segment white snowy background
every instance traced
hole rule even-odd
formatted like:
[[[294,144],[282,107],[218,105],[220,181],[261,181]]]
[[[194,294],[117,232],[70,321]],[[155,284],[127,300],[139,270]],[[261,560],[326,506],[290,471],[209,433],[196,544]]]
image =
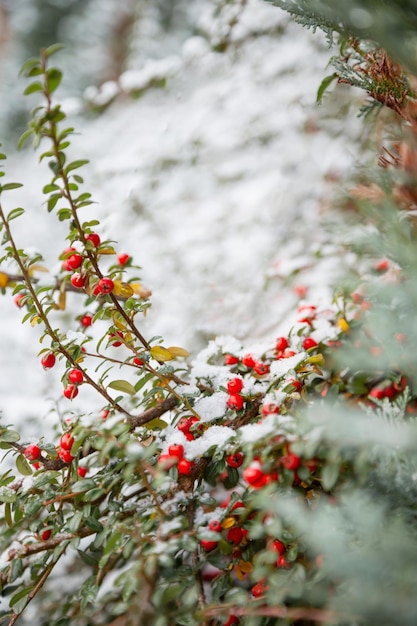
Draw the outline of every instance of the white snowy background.
[[[216,12],[222,3],[208,0],[174,3],[185,20],[167,32],[160,27],[155,3],[137,1],[139,16],[129,42],[129,54],[120,76],[99,84],[106,64],[105,32],[118,9],[118,0],[91,1],[73,31],[67,23],[62,32],[68,48],[53,59],[68,68],[62,88],[63,105],[78,133],[72,140],[71,156],[91,160],[84,170],[85,187],[97,202],[82,215],[101,219],[100,236],[116,240],[118,250],[130,253],[142,267],[143,283],[153,291],[152,307],[141,329],[146,336],[163,335],[167,345],[185,346],[194,357],[213,336],[231,334],[247,345],[274,336],[290,324],[300,297],[295,287],[307,288],[303,302],[326,305],[331,300],[332,286],[351,258],[341,254],[339,223],[329,208],[328,199],[343,187],[360,153],[361,122],[346,114],[352,94],[339,88],[320,108],[315,103],[318,85],[331,70],[326,67],[332,52],[318,32],[315,36],[293,23],[284,12],[260,0],[233,4]],[[62,397],[59,368],[44,373],[39,361],[39,332],[22,321],[9,291],[0,300],[0,405],[4,421],[22,429],[29,440],[46,433],[57,420],[56,408],[67,411],[68,401]],[[29,150],[8,155],[6,180],[23,182],[25,187],[4,197],[5,207],[24,206],[27,214],[15,222],[17,245],[41,251],[51,269],[58,268],[58,256],[64,247],[66,228],[46,212],[42,190],[50,173],[46,164],[38,165],[38,156]],[[17,78],[18,68],[9,60],[4,75],[2,117],[26,84]],[[26,26],[31,3],[24,2],[12,11],[9,51],[12,59],[14,37]],[[225,51],[216,51],[234,10],[239,14]],[[93,410],[95,399],[82,393],[71,406],[76,411]],[[63,314],[63,327],[77,329],[69,314]],[[79,87],[89,74],[92,82],[82,94]],[[104,109],[99,115],[89,112],[92,103]],[[34,95],[29,105],[39,104]],[[86,32],[86,47],[80,44]]]

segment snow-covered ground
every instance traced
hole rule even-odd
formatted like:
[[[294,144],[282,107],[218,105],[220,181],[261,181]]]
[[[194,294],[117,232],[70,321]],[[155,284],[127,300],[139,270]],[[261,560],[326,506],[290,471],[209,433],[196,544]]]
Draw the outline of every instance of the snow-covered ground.
[[[288,323],[304,287],[307,301],[324,302],[330,298],[332,283],[345,262],[324,226],[329,217],[322,199],[335,192],[358,158],[361,127],[350,115],[348,124],[343,112],[349,95],[329,96],[329,106],[315,106],[316,93],[331,55],[323,40],[289,21],[288,15],[260,0],[249,0],[224,52],[212,50],[222,26],[221,17],[214,15],[213,1],[199,0],[199,10],[188,9],[195,22],[194,34],[170,35],[166,56],[162,39],[156,56],[151,17],[140,25],[149,36],[139,53],[133,45],[128,67],[118,82],[108,83],[100,90],[89,89],[86,95],[100,105],[115,95],[114,101],[98,116],[85,115],[85,105],[78,99],[67,99],[68,110],[74,111],[68,122],[81,133],[73,138],[73,156],[92,161],[84,171],[86,186],[97,203],[84,211],[101,220],[100,235],[119,241],[119,249],[131,253],[142,267],[143,282],[153,291],[152,308],[142,327],[145,336],[162,335],[169,345],[185,346],[193,355],[217,334],[231,334],[248,343],[275,336],[281,326]],[[62,388],[56,371],[44,372],[38,362],[38,331],[20,323],[20,315],[9,293],[0,300],[1,347],[0,358],[0,396],[4,422],[23,428],[28,437],[37,436],[56,420],[55,405],[63,407]],[[28,215],[15,223],[17,243],[40,250],[51,265],[58,264],[57,255],[62,251],[65,224],[59,225],[46,211],[41,190],[48,178],[48,167],[37,165],[37,156],[30,151],[10,156],[7,165],[7,178],[25,183],[24,188],[6,196],[5,205],[26,207]],[[84,410],[91,400],[74,401],[75,409]],[[65,94],[71,93],[70,85],[65,82]],[[131,95],[142,88],[140,98]],[[69,315],[63,322],[71,327]]]

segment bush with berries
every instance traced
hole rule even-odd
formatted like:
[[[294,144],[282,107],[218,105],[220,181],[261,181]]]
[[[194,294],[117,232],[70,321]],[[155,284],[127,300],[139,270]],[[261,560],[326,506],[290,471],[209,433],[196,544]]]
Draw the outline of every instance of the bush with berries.
[[[370,48],[353,38],[344,44],[344,64],[377,84],[370,96],[399,113],[409,134],[386,155],[383,169],[371,186],[362,181],[353,192],[356,204],[364,207],[375,229],[360,245],[361,270],[349,277],[326,309],[302,300],[291,327],[271,341],[248,346],[229,336],[215,338],[190,364],[185,348],[165,345],[162,339],[142,336],[140,320],[150,305],[150,293],[142,286],[134,258],[100,236],[100,224],[92,215],[92,199],[79,172],[86,161],[68,159],[72,128],[65,127],[65,112],[53,101],[62,73],[50,64],[56,45],[24,64],[23,73],[30,80],[25,92],[42,96],[21,142],[31,138],[54,175],[44,189],[51,218],[68,224],[67,240],[62,247],[59,272],[48,285],[35,279],[43,258],[22,250],[14,236],[13,223],[23,212],[23,208],[4,209],[18,183],[1,184],[0,220],[2,233],[1,284],[6,294],[12,292],[25,322],[42,327],[40,366],[60,373],[63,394],[69,403],[89,386],[97,395],[97,411],[63,419],[55,436],[45,432],[29,443],[7,422],[0,426],[0,442],[6,468],[0,477],[1,524],[0,589],[8,605],[0,614],[0,623],[25,622],[54,625],[150,624],[163,625],[376,624],[414,624],[417,614],[414,585],[417,572],[415,422],[417,408],[414,305],[415,289],[414,163],[415,101],[404,76],[379,47]],[[59,330],[50,316],[66,309],[68,293],[77,295],[77,310],[71,330]],[[359,70],[354,60],[362,54]]]

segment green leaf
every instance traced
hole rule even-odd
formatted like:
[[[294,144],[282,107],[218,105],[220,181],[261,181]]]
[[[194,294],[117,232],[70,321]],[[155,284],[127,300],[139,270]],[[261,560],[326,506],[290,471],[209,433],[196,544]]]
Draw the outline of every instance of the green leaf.
[[[102,488],[97,487],[97,488],[89,490],[88,492],[84,494],[83,499],[83,501],[88,502],[92,502],[100,498],[104,495],[105,495],[106,491]]]
[[[62,72],[56,68],[50,68],[47,72],[47,85],[49,93],[50,94],[51,94],[57,89],[61,82],[62,78]]]
[[[18,470],[21,474],[25,476],[28,476],[32,475],[32,470],[30,465],[27,460],[24,456],[23,454],[19,454],[16,459],[16,466]]]
[[[42,68],[37,64],[38,65],[34,65],[30,70],[26,72],[26,76],[29,77],[33,77],[42,75]]]
[[[83,492],[90,490],[96,487],[96,483],[93,479],[89,478],[85,478],[87,479],[80,480],[76,482],[72,485],[72,489],[74,493]]]
[[[17,494],[16,493],[13,489],[6,487],[1,487],[0,490],[0,502],[7,503],[11,503],[15,502],[17,498]]]
[[[88,604],[94,603],[98,592],[99,588],[95,583],[94,576],[88,580],[83,584],[81,588],[80,595],[81,600],[80,605],[81,611],[85,611],[84,610]]]
[[[148,382],[153,379],[154,375],[151,371],[144,376],[138,380],[134,387],[135,387],[136,392],[137,392]]]
[[[34,134],[34,130],[31,128],[25,131],[24,131],[19,140],[17,145],[18,149],[21,149],[28,138],[32,136]]]
[[[83,521],[84,517],[82,512],[80,511],[76,511],[68,523],[68,528],[70,532],[77,532],[81,525]]]
[[[327,491],[331,490],[335,484],[337,480],[339,475],[340,465],[338,462],[329,462],[323,469],[321,477],[322,484],[323,488]]]
[[[21,183],[8,183],[6,184],[1,186],[1,190],[3,191],[7,191],[19,188],[23,186]]]
[[[61,194],[54,194],[48,199],[47,204],[47,208],[48,212],[51,212],[55,207],[58,202],[61,198],[62,197]]]
[[[43,56],[44,54],[47,58],[48,57],[65,48],[64,44],[60,43],[56,43],[51,45],[45,49],[42,50]]]
[[[86,517],[85,520],[85,524],[94,531],[96,532],[100,532],[104,529],[102,525],[99,521],[92,517]]]
[[[27,601],[26,596],[34,589],[34,585],[22,589],[11,598],[9,603],[10,607],[14,607],[20,600],[25,599],[23,606],[19,605],[19,609],[16,608],[16,612],[21,612],[21,611],[24,607],[25,606]]]
[[[336,73],[332,73],[334,74],[328,76],[323,79],[318,89],[317,93],[316,102],[319,103],[321,102],[324,94],[330,85],[334,80],[338,78],[338,74]]]
[[[66,168],[65,169],[65,173],[67,174],[71,171],[79,168],[89,163],[89,160],[77,160],[68,164]]]
[[[64,209],[60,209],[57,213],[59,221],[64,221],[71,218],[72,215],[71,210],[67,208],[62,208]]]
[[[13,526],[13,522],[11,512],[11,507],[9,502],[6,502],[4,508],[4,515],[6,523],[8,527],[12,527]]]
[[[134,395],[136,394],[136,390],[134,386],[129,382],[125,380],[117,380],[110,382],[108,385],[109,388],[114,389],[133,396]]]
[[[43,91],[43,85],[39,82],[33,82],[26,87],[24,91],[24,95],[29,95],[33,93]]]
[[[24,214],[25,210],[22,208],[16,208],[9,212],[9,213],[7,216],[7,221],[11,222],[10,221],[19,217],[23,214]]]
[[[20,436],[18,432],[13,430],[6,430],[0,434],[0,441],[6,442],[8,443],[12,443],[16,442],[20,440]]]
[[[60,187],[57,185],[53,183],[51,183],[44,186],[42,192],[45,194],[52,193],[50,192],[56,191],[60,191]],[[49,155],[46,156],[50,156],[50,153]]]
[[[40,62],[38,58],[29,58],[22,66],[19,74],[20,76],[24,75],[29,76],[29,72],[36,68],[40,69],[40,73],[42,73]]]

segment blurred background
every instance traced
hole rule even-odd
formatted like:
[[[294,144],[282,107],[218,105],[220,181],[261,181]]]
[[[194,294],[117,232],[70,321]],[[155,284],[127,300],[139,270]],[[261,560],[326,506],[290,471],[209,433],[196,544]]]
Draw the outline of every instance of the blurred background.
[[[59,255],[65,247],[66,226],[47,214],[41,189],[49,180],[50,170],[28,146],[18,154],[14,148],[33,107],[40,105],[39,95],[21,96],[27,83],[18,75],[22,62],[52,43],[61,42],[66,47],[52,59],[64,72],[64,80],[56,95],[76,132],[72,140],[71,157],[91,160],[84,170],[85,186],[97,204],[85,209],[100,220],[99,235],[116,241],[117,250],[129,253],[141,267],[143,283],[153,292],[151,309],[141,328],[146,336],[162,335],[169,345],[182,345],[195,355],[213,337],[230,333],[246,344],[272,338],[292,321],[299,300],[325,306],[331,300],[333,284],[355,257],[339,257],[344,234],[337,217],[329,209],[328,198],[343,188],[357,158],[364,159],[363,145],[366,139],[361,121],[347,114],[352,102],[352,91],[341,88],[327,96],[326,107],[316,106],[316,92],[323,78],[332,71],[326,67],[332,52],[319,32],[314,35],[291,21],[281,10],[261,0],[125,0],[1,0],[0,5],[0,138],[8,155],[7,178],[24,183],[23,188],[4,197],[6,205],[26,207],[26,215],[15,222],[15,235],[19,245],[40,251],[51,272],[60,271]],[[40,348],[37,330],[23,324],[9,292],[0,301],[1,342],[0,391],[6,422],[33,424],[36,432],[39,415],[68,409],[57,371],[43,373],[37,354]],[[80,296],[54,322],[67,330],[79,330],[73,316],[80,310]],[[95,405],[82,393],[70,406],[78,411]]]

